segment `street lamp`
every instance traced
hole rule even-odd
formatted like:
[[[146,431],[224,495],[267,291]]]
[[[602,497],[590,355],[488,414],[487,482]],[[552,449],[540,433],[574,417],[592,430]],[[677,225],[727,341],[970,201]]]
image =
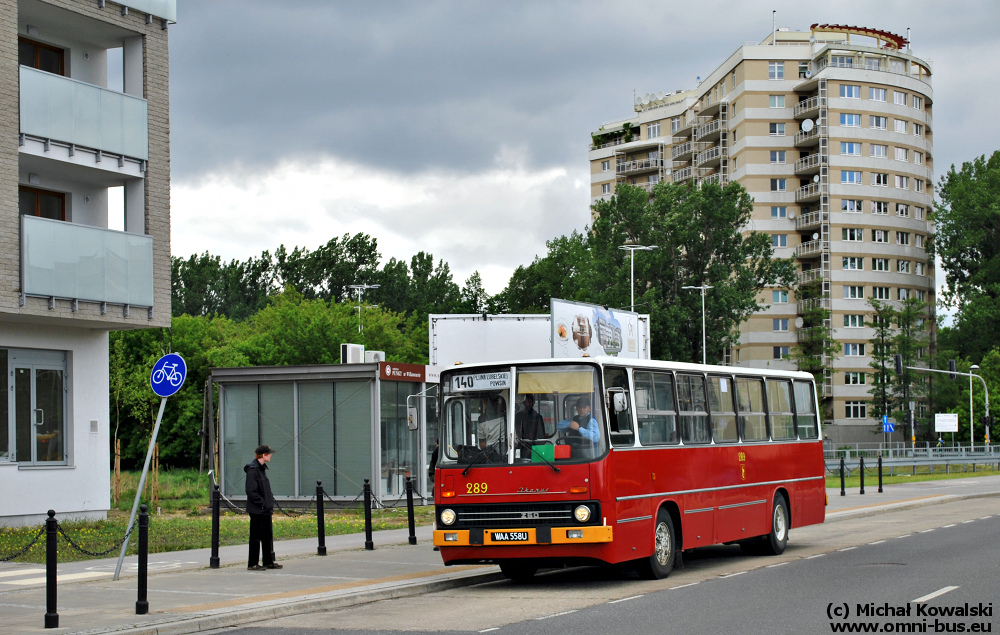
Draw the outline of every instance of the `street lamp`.
[[[630,253],[631,264],[630,267],[630,285],[631,299],[630,310],[634,310],[634,255],[635,251],[651,251],[657,249],[657,245],[644,246],[633,243],[627,243],[619,247],[619,249],[626,250]]]
[[[703,344],[702,348],[703,356],[703,364],[706,364],[706,337],[705,304],[705,291],[714,287],[707,285],[702,285],[700,286],[685,286],[681,289],[690,290],[698,289],[701,290],[702,306],[702,326]]]
[[[970,386],[970,449],[974,449],[974,443],[975,439],[974,432],[973,394],[973,383],[972,378],[975,370],[979,369],[978,365],[973,364],[970,368],[970,374],[969,376]]]
[[[362,332],[361,314],[362,304],[362,296],[364,291],[370,289],[375,289],[381,286],[378,284],[353,284],[348,287],[357,291],[358,297],[358,307],[357,305],[359,320],[359,333]]]

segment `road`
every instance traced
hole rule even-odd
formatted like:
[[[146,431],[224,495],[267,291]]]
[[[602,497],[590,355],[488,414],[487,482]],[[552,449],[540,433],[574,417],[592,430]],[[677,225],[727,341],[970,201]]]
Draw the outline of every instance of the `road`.
[[[865,628],[865,624],[895,632],[957,632],[955,628],[981,623],[985,632],[1000,632],[1000,549],[995,538],[1000,534],[1000,509],[995,498],[968,500],[793,530],[787,551],[780,557],[746,557],[735,547],[720,546],[685,553],[683,566],[665,580],[646,581],[616,569],[575,569],[539,575],[532,584],[516,585],[506,581],[264,622],[255,627],[220,631],[248,635],[289,635],[338,629],[346,634],[394,631],[522,633],[639,632],[720,633],[831,633],[831,622],[839,628]],[[965,618],[919,615],[915,600],[936,594],[924,604],[924,609],[984,604],[992,615]],[[885,613],[885,605],[901,611],[910,606],[910,617],[858,617],[858,605]]]

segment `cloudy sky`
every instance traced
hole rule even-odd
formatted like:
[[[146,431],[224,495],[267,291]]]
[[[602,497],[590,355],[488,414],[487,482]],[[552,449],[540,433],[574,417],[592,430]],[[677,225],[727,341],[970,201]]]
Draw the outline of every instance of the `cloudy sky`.
[[[589,220],[588,134],[604,123],[631,115],[633,94],[692,88],[745,41],[759,41],[771,32],[771,10],[776,8],[778,25],[806,31],[811,23],[848,23],[911,34],[913,54],[933,63],[936,179],[951,165],[1000,148],[1000,128],[993,124],[1000,93],[998,78],[1000,4],[995,2],[883,1],[795,2],[562,2],[558,1],[450,2],[341,2],[310,0],[178,0],[178,23],[171,26],[172,252],[179,257],[202,251],[240,260],[281,245],[313,248],[342,233],[366,232],[376,238],[384,259],[428,251],[450,264],[459,285],[477,269],[493,294],[505,287],[514,268],[545,252],[545,240],[582,228]]]

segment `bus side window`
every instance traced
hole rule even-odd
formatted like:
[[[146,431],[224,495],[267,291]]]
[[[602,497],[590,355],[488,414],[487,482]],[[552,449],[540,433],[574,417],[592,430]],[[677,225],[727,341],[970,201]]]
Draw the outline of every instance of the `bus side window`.
[[[711,409],[711,418],[713,437],[716,443],[736,442],[738,438],[736,419],[733,402],[733,386],[731,378],[723,376],[709,376],[709,401]]]
[[[763,381],[759,379],[741,377],[736,380],[737,388],[737,400],[742,430],[742,438],[746,441],[767,441],[768,437],[764,400]]]
[[[772,438],[776,440],[795,439],[794,418],[792,412],[792,405],[791,382],[786,380],[779,380],[767,379],[768,409],[771,422]]]
[[[794,381],[794,391],[797,428],[799,439],[816,439],[818,435],[817,417],[814,398],[814,390],[812,384],[806,381]]]
[[[669,373],[656,373],[645,371],[635,371],[633,377],[635,384],[635,406],[638,420],[639,440],[642,445],[646,446],[678,444],[679,438],[676,426],[677,418],[674,397],[673,376]]]
[[[634,433],[632,427],[632,413],[633,409],[626,371],[621,368],[607,368],[604,375],[605,387],[607,400],[606,404],[610,429],[611,442],[613,446],[629,447],[634,445]],[[614,401],[616,394],[623,395],[627,406],[623,411],[616,412]]]
[[[712,438],[709,423],[705,385],[705,378],[701,375],[692,375],[678,374],[677,378],[680,422],[683,443],[698,444],[710,443]]]

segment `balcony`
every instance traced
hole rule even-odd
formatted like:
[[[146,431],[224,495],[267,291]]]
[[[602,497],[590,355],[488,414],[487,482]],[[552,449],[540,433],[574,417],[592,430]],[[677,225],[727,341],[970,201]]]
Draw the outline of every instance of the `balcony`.
[[[823,280],[829,278],[829,269],[814,268],[806,271],[799,272],[797,276],[797,282],[799,285],[803,285]]]
[[[700,185],[715,184],[721,185],[721,174],[717,172],[700,179],[699,183]]]
[[[20,132],[24,134],[142,160],[148,160],[148,123],[147,104],[145,100],[35,69],[20,66]]]
[[[696,128],[694,132],[694,141],[706,141],[713,140],[719,137],[721,133],[721,122],[719,119],[715,119],[703,125]]]
[[[690,160],[693,153],[693,145],[691,141],[688,141],[681,144],[673,146],[671,152],[671,159],[677,161],[685,161]]]
[[[643,172],[656,171],[665,165],[663,158],[648,158],[637,160],[617,162],[616,171],[618,175],[634,174]]]
[[[698,153],[695,162],[698,167],[710,167],[714,165],[718,165],[721,161],[721,147],[717,145],[718,146],[713,146],[702,152]]]
[[[122,232],[29,216],[21,216],[21,251],[22,293],[26,295],[147,307],[153,306],[153,239],[149,236]]]
[[[812,240],[796,246],[795,251],[796,257],[801,258],[816,256],[823,252],[825,250],[829,250],[829,242],[822,240]]]
[[[819,143],[819,126],[815,126],[809,131],[799,131],[794,138],[794,145],[797,147],[808,147],[816,145]]]
[[[829,214],[818,211],[813,211],[800,214],[795,220],[795,228],[799,231],[806,230],[811,228],[818,227],[821,223],[829,221]]]
[[[816,182],[798,188],[795,193],[795,200],[797,203],[818,200],[821,194],[821,184]]]
[[[794,163],[794,170],[795,174],[810,174],[819,172],[819,169],[821,165],[826,163],[821,154],[815,153],[801,158]]]
[[[821,106],[825,106],[825,99],[821,101],[820,97],[817,95],[809,98],[796,104],[793,111],[794,118],[799,120],[813,117],[818,114]]]
[[[797,302],[797,314],[803,314],[810,310],[819,308],[822,309],[831,309],[831,302],[830,298],[824,297],[814,298],[806,300],[801,300]]]
[[[672,181],[676,183],[682,182],[690,179],[693,175],[693,168],[690,166],[684,168],[678,169],[673,171],[672,177]]]

